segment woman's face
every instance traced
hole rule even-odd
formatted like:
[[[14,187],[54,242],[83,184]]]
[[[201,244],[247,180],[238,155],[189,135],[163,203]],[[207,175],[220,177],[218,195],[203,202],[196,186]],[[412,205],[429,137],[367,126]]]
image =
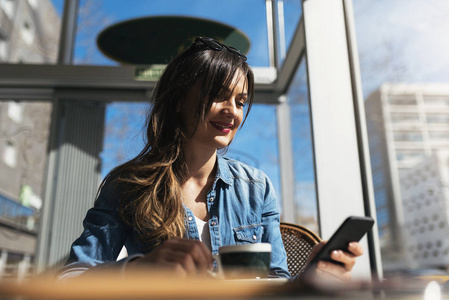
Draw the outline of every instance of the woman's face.
[[[193,137],[188,140],[189,144],[210,148],[215,150],[226,147],[233,139],[242,121],[244,113],[244,105],[248,97],[247,84],[246,76],[243,75],[242,72],[237,72],[231,85],[232,90],[227,90],[223,89],[220,93],[217,99],[215,99],[210,109],[206,114],[204,123],[200,122]],[[195,117],[194,119],[195,110],[198,102],[197,96],[198,94],[198,89],[201,83],[199,82],[190,89],[184,102],[181,107],[181,114],[183,122],[189,136],[194,130]]]

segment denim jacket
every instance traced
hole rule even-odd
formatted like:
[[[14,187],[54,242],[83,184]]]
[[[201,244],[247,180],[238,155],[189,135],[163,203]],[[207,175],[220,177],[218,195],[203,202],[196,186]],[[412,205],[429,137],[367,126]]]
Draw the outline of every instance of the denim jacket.
[[[234,160],[223,157],[217,156],[217,171],[213,185],[207,196],[207,207],[210,215],[209,224],[212,254],[218,253],[219,247],[224,245],[247,244],[264,242],[272,244],[272,252],[270,277],[290,277],[287,267],[286,255],[279,227],[280,217],[274,189],[268,177],[261,171]],[[105,183],[95,203],[94,207],[89,210],[83,222],[84,230],[80,237],[72,244],[70,255],[65,267],[60,272],[60,278],[74,277],[97,265],[108,265],[117,266],[126,262],[127,258],[116,263],[116,258],[124,245],[127,249],[129,256],[142,255],[151,251],[154,246],[143,245],[139,240],[137,231],[124,223],[118,215],[119,198],[110,185]],[[199,239],[199,235],[194,215],[191,210],[185,207],[186,217],[186,238]]]

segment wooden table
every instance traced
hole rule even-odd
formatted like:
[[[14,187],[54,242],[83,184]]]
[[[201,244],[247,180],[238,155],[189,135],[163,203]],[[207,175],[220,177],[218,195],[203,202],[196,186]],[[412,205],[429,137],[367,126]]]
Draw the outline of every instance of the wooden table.
[[[54,277],[44,276],[35,276],[21,283],[11,282],[0,282],[0,299],[12,299],[17,297],[24,299],[72,300],[77,299],[103,300],[128,299],[262,299],[270,300],[325,299],[377,299],[380,294],[380,299],[408,300],[417,299],[422,300],[424,291],[428,282],[422,281],[412,281],[400,279],[396,281],[390,281],[377,286],[366,283],[337,284],[323,289],[323,282],[317,283],[322,286],[318,289],[302,283],[293,283],[276,280],[225,280],[206,277],[200,277],[181,279],[173,276],[173,274],[138,272],[123,278],[116,273],[96,272],[62,282],[56,281]],[[443,290],[444,299],[449,299],[447,292]]]
[[[230,299],[245,298],[245,299],[268,295],[274,296],[283,292],[286,281],[272,280],[223,280],[206,277],[201,277],[182,279],[175,277],[171,274],[151,273],[137,273],[126,278],[122,278],[116,274],[98,272],[89,276],[85,275],[61,282],[52,277],[36,276],[20,283],[14,282],[0,282],[0,299],[7,297],[22,297],[32,299],[59,299],[63,300],[78,299],[205,299],[229,298]]]

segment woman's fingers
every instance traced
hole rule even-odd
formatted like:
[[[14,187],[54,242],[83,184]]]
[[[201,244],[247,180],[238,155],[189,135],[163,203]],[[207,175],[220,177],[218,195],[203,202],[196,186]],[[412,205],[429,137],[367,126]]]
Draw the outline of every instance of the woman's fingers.
[[[347,251],[337,250],[332,251],[331,256],[332,259],[343,264],[346,271],[351,271],[354,266],[356,261],[356,257],[361,256],[363,253],[363,249],[359,242],[351,242],[348,246]]]
[[[347,251],[335,250],[331,252],[331,257],[336,263],[325,261],[319,261],[317,268],[317,275],[326,277],[330,276],[336,277],[344,281],[347,281],[351,279],[351,272],[354,266],[356,261],[356,257],[363,255],[363,249],[359,242],[351,242],[348,246]]]
[[[192,275],[196,274],[197,272],[197,268],[195,263],[192,257],[187,253],[180,251],[175,251],[171,250],[173,251],[167,251],[166,257],[164,261],[166,261],[176,265],[179,265],[187,274]]]
[[[204,273],[208,270],[212,269],[212,255],[208,248],[201,242],[197,240],[193,240],[177,238],[173,238],[164,242],[151,252],[144,257],[133,262],[133,264],[142,263],[148,263],[154,265],[155,267],[162,268],[166,270],[171,270],[180,275],[194,275],[200,273]]]
[[[363,248],[360,243],[356,242],[351,242],[350,244],[349,242],[348,248],[349,252],[350,252],[356,256],[360,256],[364,254]]]
[[[170,245],[168,247],[172,250],[173,254],[171,261],[177,261],[189,267],[193,264],[195,268],[204,271],[212,268],[212,261],[213,261],[211,253],[204,243],[197,240],[182,239],[178,238],[174,238],[165,242]]]
[[[336,251],[332,251],[331,256],[332,259],[343,264],[344,269],[347,271],[351,271],[354,265],[355,265],[356,257],[356,256],[351,253],[346,252],[341,250],[334,250]]]

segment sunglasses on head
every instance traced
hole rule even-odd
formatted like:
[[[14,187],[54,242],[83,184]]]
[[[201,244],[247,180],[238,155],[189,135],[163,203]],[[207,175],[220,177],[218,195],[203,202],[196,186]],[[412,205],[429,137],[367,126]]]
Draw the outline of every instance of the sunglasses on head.
[[[194,46],[199,42],[201,42],[212,50],[221,51],[225,49],[239,56],[246,62],[247,58],[241,51],[234,47],[230,46],[228,46],[219,42],[212,38],[208,37],[197,37],[194,42]]]

